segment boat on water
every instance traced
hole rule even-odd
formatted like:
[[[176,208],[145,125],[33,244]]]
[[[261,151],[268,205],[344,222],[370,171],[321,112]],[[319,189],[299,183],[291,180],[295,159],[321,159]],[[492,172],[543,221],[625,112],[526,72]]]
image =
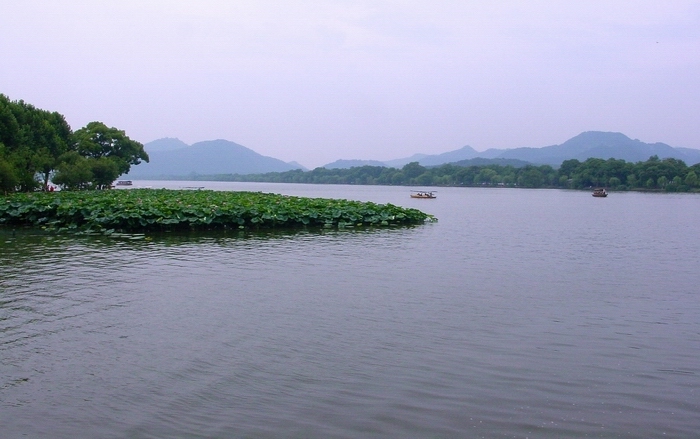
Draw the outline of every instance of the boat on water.
[[[130,180],[120,180],[116,182],[117,187],[118,186],[129,186],[133,185],[133,182]]]
[[[593,197],[607,197],[608,194],[604,188],[595,188],[592,194]]]
[[[412,197],[411,198],[432,199],[436,198],[435,191],[412,191],[410,195]]]

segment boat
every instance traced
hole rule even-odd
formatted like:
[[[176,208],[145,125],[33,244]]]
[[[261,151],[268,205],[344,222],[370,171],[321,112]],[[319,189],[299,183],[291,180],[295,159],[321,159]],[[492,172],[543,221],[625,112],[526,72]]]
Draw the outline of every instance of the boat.
[[[411,198],[430,199],[432,199],[436,198],[435,191],[412,191],[411,195]]]
[[[595,188],[592,194],[593,197],[607,197],[608,194],[604,188]]]
[[[129,186],[133,185],[133,182],[130,180],[120,180],[116,182],[117,187],[118,186]]]

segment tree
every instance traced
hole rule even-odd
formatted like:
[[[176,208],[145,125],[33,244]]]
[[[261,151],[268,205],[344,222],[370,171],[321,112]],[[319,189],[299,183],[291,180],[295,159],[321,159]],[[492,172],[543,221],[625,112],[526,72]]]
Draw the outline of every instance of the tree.
[[[77,130],[74,135],[78,153],[87,158],[97,159],[106,158],[113,161],[117,168],[118,172],[115,178],[122,174],[129,172],[131,165],[137,165],[143,161],[148,162],[149,158],[141,143],[130,139],[124,132],[113,127],[109,129],[104,123],[95,121],[87,124],[86,127]]]
[[[488,168],[483,168],[474,178],[474,184],[491,184],[494,176],[497,176],[497,172],[492,169]]]
[[[544,177],[542,172],[536,167],[529,165],[522,169],[524,170],[519,177],[518,180],[519,185],[528,188],[537,188],[541,187],[544,181]]]
[[[82,156],[75,151],[71,151],[62,156],[56,172],[53,178],[53,182],[61,186],[66,190],[80,190],[89,189],[94,177],[89,159]]]
[[[0,185],[3,190],[14,190],[31,191],[41,187],[45,188],[53,176],[56,183],[72,189],[109,187],[118,176],[129,171],[131,167],[149,159],[141,144],[128,138],[124,132],[114,128],[109,128],[101,122],[91,122],[85,127],[73,133],[64,116],[58,113],[39,109],[23,101],[13,101],[0,93]]]
[[[0,154],[0,191],[5,193],[9,192],[14,191],[20,180],[16,177],[15,171],[9,162],[3,159]],[[2,144],[0,144],[0,151],[2,147]]]
[[[8,148],[14,147],[18,143],[19,139],[20,126],[18,122],[15,114],[17,110],[17,103],[11,101],[4,95],[0,93],[0,144],[4,144]]]
[[[131,140],[124,132],[113,127],[111,128],[100,122],[92,122],[74,133],[75,150],[61,156],[60,163],[53,181],[67,189],[77,190],[84,189],[102,189],[109,188],[114,181],[122,174],[127,173],[132,165],[136,165],[149,159],[141,143]]]
[[[515,184],[516,180],[515,174],[511,172],[504,175],[502,178],[503,183],[507,186],[511,186]]]
[[[417,177],[422,174],[426,172],[426,168],[422,166],[417,162],[411,162],[407,164],[402,168],[403,175],[407,178],[410,179]]]
[[[394,174],[391,179],[391,184],[397,185],[401,185],[405,183],[405,176],[403,172],[399,171]]]
[[[58,113],[39,109],[22,101],[11,101],[5,96],[0,94],[0,143],[5,145],[0,155],[11,167],[17,181],[17,187],[21,190],[29,191],[41,186],[46,187],[52,174],[58,165],[60,156],[71,149],[73,132],[63,116]]]
[[[684,192],[688,190],[687,186],[683,185],[683,179],[678,175],[677,175],[666,185],[666,190],[670,192]]]
[[[93,176],[92,181],[94,189],[108,189],[118,177],[120,175],[118,166],[116,162],[106,157],[101,157],[90,161],[90,168]]]
[[[73,145],[72,137],[73,135],[72,131],[64,116],[56,112],[44,114],[43,122],[37,132],[40,136],[37,140],[43,160],[41,162],[39,172],[42,178],[42,187],[47,187],[52,174],[58,165],[60,156],[72,149]]]
[[[563,161],[559,169],[559,175],[569,176],[574,174],[574,173],[578,172],[579,167],[581,166],[581,162],[576,159],[571,159]]]
[[[432,185],[433,183],[433,179],[431,175],[429,173],[425,172],[417,177],[415,179],[416,184],[423,185],[423,186]]]
[[[698,178],[697,174],[693,171],[691,170],[686,176],[685,180],[685,184],[689,187],[692,188],[698,185]]]

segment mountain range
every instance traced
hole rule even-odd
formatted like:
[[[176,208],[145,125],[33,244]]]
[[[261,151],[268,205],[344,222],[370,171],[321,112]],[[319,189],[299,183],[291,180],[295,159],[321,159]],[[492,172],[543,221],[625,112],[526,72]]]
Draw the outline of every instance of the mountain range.
[[[606,159],[613,158],[633,162],[645,161],[654,155],[664,158],[675,158],[685,161],[688,166],[700,162],[700,150],[688,148],[675,148],[663,143],[655,143],[651,144],[632,139],[621,133],[610,132],[588,131],[580,134],[559,145],[554,145],[537,148],[525,147],[510,149],[490,149],[480,152],[469,146],[465,146],[459,149],[436,155],[415,154],[414,156],[382,162],[387,166],[399,168],[410,162],[417,162],[424,166],[435,166],[447,163],[454,163],[478,158],[487,159],[511,159],[538,165],[546,164],[556,167],[560,166],[563,161],[570,159],[576,159],[583,161],[591,157]],[[349,161],[355,163],[354,166],[361,166],[371,162],[357,161]],[[324,167],[343,167],[335,165],[339,162],[334,162]]]
[[[561,144],[537,148],[527,147],[508,149],[491,149],[480,152],[469,146],[440,154],[415,154],[409,157],[385,161],[367,160],[339,160],[322,166],[328,169],[345,168],[368,165],[400,168],[411,162],[417,162],[424,166],[436,166],[448,163],[465,166],[493,163],[520,166],[529,163],[538,165],[547,164],[557,168],[564,160],[575,159],[583,161],[591,157],[605,159],[613,158],[633,162],[645,161],[655,154],[660,158],[674,158],[682,160],[689,165],[700,163],[700,150],[688,148],[675,148],[663,143],[647,143],[613,132],[588,131],[580,134]],[[185,177],[192,174],[206,175],[221,174],[249,174],[286,171],[306,168],[295,162],[288,162],[261,155],[246,147],[226,140],[215,140],[196,143],[190,146],[178,139],[164,138],[143,145],[150,156],[150,162],[132,167],[129,178],[158,178]]]
[[[204,175],[223,174],[249,174],[273,172],[283,172],[295,169],[304,169],[301,165],[294,163],[287,163],[278,159],[261,155],[250,149],[230,141],[220,139],[200,142],[190,145],[174,138],[164,138],[145,144],[144,147],[150,158],[149,163],[142,163],[131,168],[128,176],[132,178],[161,178],[182,177],[194,174]]]

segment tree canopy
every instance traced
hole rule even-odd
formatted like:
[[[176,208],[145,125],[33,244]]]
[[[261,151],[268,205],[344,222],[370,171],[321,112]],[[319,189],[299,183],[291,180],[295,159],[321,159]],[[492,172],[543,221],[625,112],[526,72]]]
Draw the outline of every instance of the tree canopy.
[[[53,171],[58,163],[58,157],[70,149],[72,141],[72,132],[63,115],[39,109],[22,101],[12,102],[4,95],[0,94],[0,185],[5,191],[12,190],[19,190],[30,191],[47,184]]]
[[[91,122],[74,133],[62,114],[39,109],[22,101],[12,101],[6,96],[0,93],[0,190],[4,192],[19,191],[30,191],[49,187],[50,182],[68,189],[99,189],[109,187],[118,176],[128,172],[131,167],[149,159],[141,143],[132,140],[122,131],[99,122]]]

